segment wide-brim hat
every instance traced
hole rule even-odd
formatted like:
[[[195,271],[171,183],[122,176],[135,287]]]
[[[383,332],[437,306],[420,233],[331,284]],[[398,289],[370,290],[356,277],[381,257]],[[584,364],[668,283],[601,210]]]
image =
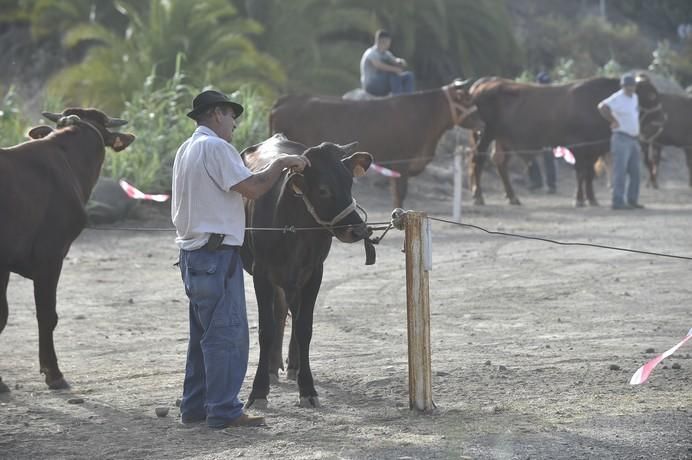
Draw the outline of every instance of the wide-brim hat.
[[[204,112],[210,108],[220,105],[228,105],[233,109],[235,116],[234,118],[238,118],[243,113],[244,109],[242,105],[232,101],[224,94],[218,91],[212,90],[206,90],[196,96],[193,100],[193,109],[186,115],[195,120]]]

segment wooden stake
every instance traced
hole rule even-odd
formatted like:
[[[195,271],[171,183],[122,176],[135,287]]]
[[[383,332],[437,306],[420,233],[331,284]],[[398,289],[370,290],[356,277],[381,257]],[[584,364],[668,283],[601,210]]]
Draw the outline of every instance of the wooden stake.
[[[432,399],[432,382],[430,336],[429,277],[428,273],[425,269],[425,260],[432,260],[425,254],[426,250],[430,251],[428,218],[425,213],[409,211],[405,216],[405,242],[406,264],[407,299],[408,350],[409,370],[409,391],[410,409],[428,413],[432,412],[434,407]]]
[[[461,222],[462,206],[463,175],[464,174],[463,167],[463,149],[457,146],[454,153],[454,165],[453,172],[454,176],[453,197],[453,220],[456,222]]]

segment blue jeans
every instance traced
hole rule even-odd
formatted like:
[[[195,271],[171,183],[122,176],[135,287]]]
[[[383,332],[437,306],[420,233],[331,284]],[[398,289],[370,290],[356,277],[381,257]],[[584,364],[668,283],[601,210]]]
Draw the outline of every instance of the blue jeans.
[[[209,427],[220,427],[242,415],[243,405],[238,396],[246,374],[249,348],[249,337],[245,299],[242,262],[237,247],[227,250],[216,250],[200,249],[192,251],[180,250],[180,269],[189,303],[189,324],[190,332],[182,400],[180,408],[183,423],[206,420]]]
[[[625,187],[628,176],[629,182],[627,189],[627,203],[632,204],[637,204],[639,199],[640,181],[640,166],[641,158],[640,145],[638,139],[623,133],[618,132],[614,132],[611,138],[611,150],[613,157],[612,184],[613,184],[612,201],[613,206],[625,206]]]
[[[415,89],[415,77],[413,73],[409,71],[406,71],[399,74],[391,72],[383,72],[371,81],[366,83],[364,89],[369,93],[375,96],[386,96],[391,93],[393,95],[413,92]]]

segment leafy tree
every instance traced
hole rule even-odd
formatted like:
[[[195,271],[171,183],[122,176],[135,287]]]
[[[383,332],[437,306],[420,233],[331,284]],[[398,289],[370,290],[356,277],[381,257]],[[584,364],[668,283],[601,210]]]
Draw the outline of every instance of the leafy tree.
[[[239,17],[231,4],[226,0],[208,0],[201,2],[182,0],[150,0],[144,9],[141,4],[118,3],[119,10],[128,18],[128,26],[124,34],[94,22],[73,26],[63,38],[64,45],[69,49],[86,42],[94,43],[81,63],[66,69],[51,80],[49,88],[53,92],[62,92],[67,102],[96,105],[114,113],[118,112],[142,82],[153,74],[154,87],[158,87],[174,75],[177,56],[182,53],[185,57],[182,67],[191,85],[199,88],[211,83],[225,91],[231,91],[247,81],[256,84],[268,92],[285,78],[279,64],[268,55],[258,52],[248,37],[261,32],[261,27],[256,22]]]

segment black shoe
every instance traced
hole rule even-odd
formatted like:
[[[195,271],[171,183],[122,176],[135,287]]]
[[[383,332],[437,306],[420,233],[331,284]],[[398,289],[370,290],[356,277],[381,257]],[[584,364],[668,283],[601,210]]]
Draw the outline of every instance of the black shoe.
[[[635,209],[644,209],[644,205],[643,205],[639,203],[629,203],[629,207]]]

